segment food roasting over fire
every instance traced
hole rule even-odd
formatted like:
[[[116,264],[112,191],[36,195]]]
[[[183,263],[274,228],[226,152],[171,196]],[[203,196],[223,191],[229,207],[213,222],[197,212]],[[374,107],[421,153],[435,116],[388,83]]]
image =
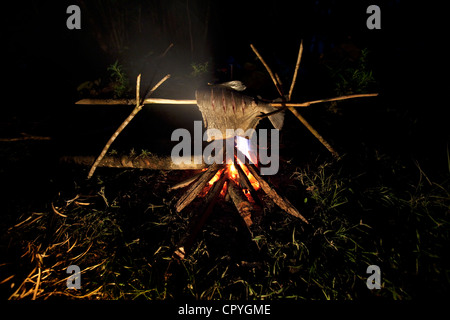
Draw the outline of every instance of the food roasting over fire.
[[[260,120],[259,115],[266,114],[279,110],[265,102],[255,99],[242,93],[246,88],[240,81],[232,81],[221,84],[213,85],[196,91],[196,98],[198,107],[202,114],[205,126],[209,129],[216,129],[221,131],[224,139],[232,137],[227,133],[227,129],[241,129],[245,132],[249,129],[255,129]],[[276,129],[281,130],[284,120],[284,111],[274,114],[268,117],[272,124]],[[213,136],[210,135],[210,131],[208,131],[208,141],[213,140]]]

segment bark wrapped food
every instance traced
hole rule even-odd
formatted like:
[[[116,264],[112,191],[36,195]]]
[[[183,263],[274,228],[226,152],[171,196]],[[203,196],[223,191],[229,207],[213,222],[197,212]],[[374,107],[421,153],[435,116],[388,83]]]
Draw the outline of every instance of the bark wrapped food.
[[[232,81],[222,84],[214,85],[196,91],[196,98],[198,107],[202,114],[205,127],[208,129],[217,129],[221,131],[223,139],[232,137],[234,133],[227,132],[227,129],[237,130],[241,128],[244,132],[250,129],[255,129],[260,120],[258,116],[278,110],[269,104],[255,99],[242,93],[245,87],[240,81]],[[274,127],[279,130],[282,128],[284,120],[284,112],[280,112],[268,117]],[[208,131],[208,141],[214,140],[215,137]]]

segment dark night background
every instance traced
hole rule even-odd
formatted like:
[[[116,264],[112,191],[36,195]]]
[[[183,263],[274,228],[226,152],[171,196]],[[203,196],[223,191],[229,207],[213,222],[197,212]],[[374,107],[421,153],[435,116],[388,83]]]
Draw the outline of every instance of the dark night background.
[[[366,25],[366,8],[372,1],[189,1],[193,51],[190,40],[185,1],[116,2],[115,8],[127,8],[122,49],[109,42],[116,22],[109,20],[115,13],[108,10],[107,1],[87,1],[73,2],[81,7],[81,30],[67,30],[66,25],[66,8],[71,2],[26,2],[9,6],[4,18],[3,39],[6,55],[3,72],[7,81],[1,110],[3,135],[34,129],[64,140],[95,139],[89,129],[103,125],[92,120],[101,108],[74,108],[73,103],[80,98],[76,90],[80,83],[102,76],[109,65],[118,60],[125,66],[132,87],[137,73],[143,73],[143,84],[154,84],[167,72],[175,76],[155,94],[162,97],[191,99],[196,87],[208,81],[230,80],[229,65],[234,64],[234,78],[245,79],[244,63],[251,62],[262,71],[248,45],[252,42],[280,76],[290,82],[300,39],[304,39],[305,51],[293,100],[302,101],[333,96],[329,76],[321,64],[341,49],[349,48],[346,53],[367,48],[370,54],[368,63],[377,83],[372,89],[380,93],[380,99],[386,108],[408,118],[377,117],[377,110],[366,106],[362,121],[369,121],[374,139],[398,152],[410,153],[432,161],[435,152],[444,156],[448,133],[445,115],[446,107],[439,99],[447,82],[443,20],[439,19],[440,8],[394,0],[376,2],[382,10],[382,30],[367,30]],[[187,73],[192,62],[200,63],[210,61],[210,72],[204,82],[177,82],[177,74]],[[161,54],[171,42],[174,46],[162,61],[149,61],[147,53]],[[259,87],[259,93],[274,99],[274,91],[266,77],[265,87]],[[200,119],[194,107],[192,118]],[[154,123],[166,127],[164,120]],[[98,9],[102,2],[104,6],[103,11]],[[408,123],[412,118],[416,123]]]
[[[300,40],[304,40],[304,52],[292,101],[301,102],[337,96],[335,89],[336,81],[328,67],[338,69],[342,60],[354,64],[364,48],[368,50],[367,66],[373,73],[375,81],[367,89],[367,93],[378,92],[380,97],[343,102],[340,113],[329,113],[323,105],[300,111],[339,152],[364,163],[364,154],[376,151],[414,166],[415,160],[432,180],[448,174],[447,152],[450,140],[448,102],[443,99],[449,88],[447,28],[443,8],[423,2],[419,5],[404,0],[366,1],[319,0],[315,1],[193,1],[17,1],[2,10],[3,73],[4,78],[0,110],[0,138],[19,137],[21,133],[52,138],[50,142],[30,148],[4,144],[1,157],[2,194],[0,198],[6,213],[6,224],[15,222],[14,211],[21,204],[30,210],[44,206],[59,190],[55,169],[59,164],[59,157],[67,155],[98,155],[107,140],[134,107],[75,106],[75,102],[82,98],[77,88],[82,82],[108,78],[107,68],[116,61],[123,65],[133,89],[137,74],[142,73],[142,87],[152,86],[168,72],[173,76],[155,92],[155,97],[193,100],[195,88],[210,82],[243,80],[252,93],[274,100],[276,94],[270,79],[250,48],[253,43],[273,70],[279,74],[287,91],[293,73]],[[170,134],[175,128],[184,127],[190,129],[194,120],[202,120],[196,107],[153,106],[144,109],[130,124],[112,146],[120,150],[145,149],[162,154],[170,152]],[[299,165],[320,157],[327,159],[332,157],[323,146],[289,114],[282,132],[281,158],[294,158]],[[67,8],[71,3],[81,7],[81,30],[68,30],[66,26]],[[380,5],[381,12],[381,30],[368,30],[366,8],[372,4]],[[192,64],[200,64],[208,62],[209,71],[197,77],[192,77]],[[157,58],[171,43],[175,44],[163,59]]]

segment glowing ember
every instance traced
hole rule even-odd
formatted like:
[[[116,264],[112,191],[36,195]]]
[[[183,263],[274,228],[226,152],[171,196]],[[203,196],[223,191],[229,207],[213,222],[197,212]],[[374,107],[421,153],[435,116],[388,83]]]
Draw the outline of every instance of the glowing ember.
[[[240,161],[239,157],[237,157],[238,164],[231,163],[227,165],[225,169],[219,170],[214,176],[208,183],[210,188],[215,182],[219,180],[223,173],[227,176],[228,179],[232,179],[237,184],[242,186],[239,180],[239,172],[235,165],[240,166],[254,190],[260,190],[260,185],[244,163]],[[241,152],[254,164],[257,158],[256,153],[251,150],[251,145],[250,140],[236,135],[236,148]],[[227,185],[226,181],[222,190],[221,189],[221,194],[226,195]],[[248,196],[250,196],[250,191],[243,187],[242,191]]]
[[[260,185],[259,183],[252,174],[251,174],[249,170],[246,166],[241,164],[241,167],[249,180],[251,184],[255,190],[259,190],[260,189]]]
[[[228,181],[225,181],[224,185],[220,193],[220,195],[225,196],[227,189],[227,187]]]
[[[222,174],[223,171],[226,170],[225,174],[227,174],[229,178],[233,180],[238,184],[240,185],[239,180],[239,173],[234,164],[229,164],[226,169],[219,170],[215,175],[208,183],[209,186],[212,186],[219,179]],[[250,172],[246,166],[242,164],[240,164],[240,166],[243,170],[249,181],[254,189],[255,190],[259,190],[260,186],[258,182]],[[221,195],[225,195],[227,187],[227,186],[226,182],[221,192]],[[249,190],[245,189],[243,189],[244,194],[249,195]]]
[[[228,164],[228,171],[227,171],[230,178],[234,180],[234,181],[238,183],[238,179],[239,175],[237,170],[234,164],[230,164],[229,166]]]
[[[224,169],[218,171],[217,172],[214,177],[210,180],[208,184],[211,185],[213,185],[220,177]]]

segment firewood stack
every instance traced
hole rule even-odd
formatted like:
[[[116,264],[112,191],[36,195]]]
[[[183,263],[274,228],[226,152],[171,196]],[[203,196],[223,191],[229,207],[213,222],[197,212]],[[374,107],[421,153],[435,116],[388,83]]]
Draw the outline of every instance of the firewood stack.
[[[174,257],[178,259],[183,259],[188,252],[198,234],[212,212],[215,205],[219,199],[230,199],[241,216],[247,227],[250,233],[250,228],[254,222],[254,217],[259,214],[264,205],[258,195],[259,190],[255,190],[254,184],[250,180],[256,181],[256,185],[277,205],[286,212],[308,224],[309,223],[291,203],[288,199],[280,195],[270,183],[262,178],[257,167],[246,158],[246,163],[220,164],[214,164],[193,179],[188,179],[189,183],[183,185],[187,188],[175,205],[176,212],[180,212],[190,205],[196,198],[204,194],[206,189],[206,195],[203,196],[203,200],[199,206],[192,208],[193,216],[188,227],[188,232],[180,241],[175,251]],[[236,155],[241,151],[236,150]],[[246,170],[250,174],[245,174]]]

